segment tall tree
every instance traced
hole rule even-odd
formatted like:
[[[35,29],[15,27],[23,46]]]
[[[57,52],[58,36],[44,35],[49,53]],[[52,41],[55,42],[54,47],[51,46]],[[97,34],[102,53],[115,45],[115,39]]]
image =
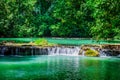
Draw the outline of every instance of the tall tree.
[[[95,22],[93,23],[95,23],[91,29],[91,30],[93,37],[98,38],[96,39],[104,38],[102,39],[113,38],[120,38],[120,0],[89,0],[89,3],[94,10],[93,17],[95,18]]]
[[[90,16],[91,12],[89,8],[86,4],[86,1],[84,0],[70,0],[72,1],[66,0],[59,0],[59,1],[57,0],[56,3],[56,5],[53,12],[53,16],[56,20],[56,23],[55,24],[51,26],[51,30],[52,30],[51,32],[53,36],[59,36],[63,37],[61,36],[76,37],[87,37],[91,36],[89,34],[89,30],[90,28],[88,24],[92,21],[93,21],[92,17]]]

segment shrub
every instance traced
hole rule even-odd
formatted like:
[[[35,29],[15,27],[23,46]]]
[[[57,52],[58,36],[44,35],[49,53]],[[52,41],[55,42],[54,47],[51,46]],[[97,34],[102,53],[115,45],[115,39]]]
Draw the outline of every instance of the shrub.
[[[85,53],[85,56],[99,56],[99,52],[94,50],[89,49],[89,51],[88,49]]]
[[[38,45],[44,46],[48,45],[48,41],[46,39],[42,38],[40,39],[35,40],[35,42],[34,43]]]

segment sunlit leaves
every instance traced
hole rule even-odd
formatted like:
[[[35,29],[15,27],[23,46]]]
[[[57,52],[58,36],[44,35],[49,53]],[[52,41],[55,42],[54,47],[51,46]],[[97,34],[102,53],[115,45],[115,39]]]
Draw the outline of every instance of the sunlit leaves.
[[[93,9],[94,11],[93,16],[95,19],[95,23],[93,27],[92,25],[91,31],[93,36],[100,39],[101,38],[107,39],[108,38],[115,38],[115,35],[116,37],[119,33],[118,31],[120,30],[120,26],[119,22],[120,24],[120,19],[119,17],[120,13],[119,8],[120,10],[119,5],[120,7],[120,1],[118,0],[94,0],[93,3],[89,3],[89,4]],[[93,0],[88,0],[91,1]],[[93,5],[94,4],[96,5]]]

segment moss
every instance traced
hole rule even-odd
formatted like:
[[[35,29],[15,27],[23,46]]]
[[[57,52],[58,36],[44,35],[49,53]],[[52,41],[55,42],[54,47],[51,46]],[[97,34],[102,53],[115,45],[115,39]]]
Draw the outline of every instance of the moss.
[[[40,39],[35,40],[34,44],[41,46],[54,46],[57,45],[53,43],[49,43],[46,39],[42,38]]]
[[[11,46],[33,46],[40,47],[44,47],[57,46],[57,44],[51,43],[49,43],[46,39],[42,38],[40,39],[35,40],[37,41],[26,43],[20,43],[6,42],[4,43],[0,42],[0,45]]]
[[[40,39],[35,40],[34,44],[35,43],[37,45],[42,45],[40,46],[44,45],[48,45],[48,41],[46,39],[42,38]]]
[[[85,56],[99,56],[99,52],[94,50],[89,49],[89,51],[88,49],[85,53]]]

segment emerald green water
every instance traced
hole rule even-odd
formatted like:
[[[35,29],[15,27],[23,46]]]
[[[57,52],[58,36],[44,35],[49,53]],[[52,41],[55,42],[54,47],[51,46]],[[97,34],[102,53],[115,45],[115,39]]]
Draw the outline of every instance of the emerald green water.
[[[0,57],[0,80],[120,80],[120,58],[106,58],[94,57],[90,57],[72,56],[45,56],[45,55],[43,56],[25,57]]]
[[[116,40],[108,41],[100,40],[99,42],[91,39],[82,39],[78,38],[78,39],[73,38],[75,39],[67,38],[44,38],[48,40],[48,42],[52,43],[63,44],[68,44],[75,45],[88,44],[118,44],[119,43],[120,45],[120,40]],[[40,38],[0,38],[0,41],[9,41],[22,42],[29,42],[34,41]]]

